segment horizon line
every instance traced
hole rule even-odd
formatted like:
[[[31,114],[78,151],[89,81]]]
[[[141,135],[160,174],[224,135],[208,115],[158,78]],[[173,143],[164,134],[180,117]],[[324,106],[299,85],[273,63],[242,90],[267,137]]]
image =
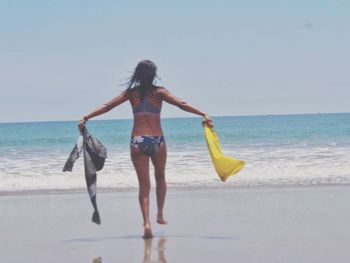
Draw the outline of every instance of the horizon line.
[[[249,117],[270,116],[281,116],[302,115],[315,115],[336,114],[349,114],[350,112],[314,112],[312,113],[295,113],[275,114],[271,113],[267,114],[252,114],[230,115],[214,115],[210,116],[213,118],[220,117]],[[71,122],[75,121],[77,122],[80,120],[74,120],[70,119],[72,120],[48,120],[26,121],[3,121],[5,122],[0,121],[0,124],[11,124],[30,123],[35,123],[56,122]],[[127,120],[133,120],[133,118],[119,118],[117,119],[97,119],[89,120],[90,122],[93,121],[106,121]],[[176,119],[193,118],[197,118],[200,116],[183,116],[181,117],[163,117],[160,119]]]

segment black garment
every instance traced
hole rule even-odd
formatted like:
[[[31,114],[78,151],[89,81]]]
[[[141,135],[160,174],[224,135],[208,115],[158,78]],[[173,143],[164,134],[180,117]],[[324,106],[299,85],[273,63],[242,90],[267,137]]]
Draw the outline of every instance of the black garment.
[[[77,143],[74,147],[69,157],[64,166],[63,171],[72,171],[73,166],[74,162],[78,159],[80,155],[80,151],[83,150],[84,156],[85,179],[86,179],[87,188],[94,210],[92,218],[92,221],[97,224],[101,224],[100,216],[97,208],[96,199],[96,171],[99,171],[103,168],[105,160],[107,156],[107,151],[103,144],[88,133],[86,128],[85,128],[82,135],[83,139],[82,148],[81,150],[81,145],[79,145],[79,137]]]

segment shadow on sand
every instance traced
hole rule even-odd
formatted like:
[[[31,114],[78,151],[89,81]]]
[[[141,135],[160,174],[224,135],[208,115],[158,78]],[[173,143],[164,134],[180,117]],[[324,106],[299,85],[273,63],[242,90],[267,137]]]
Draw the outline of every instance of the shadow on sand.
[[[91,242],[98,242],[108,240],[117,240],[138,239],[142,239],[142,236],[138,235],[128,235],[124,236],[110,236],[90,238],[81,238],[66,240],[62,241],[62,243],[77,243],[82,242],[80,243]],[[172,238],[181,239],[199,239],[218,240],[239,240],[239,237],[224,236],[202,235],[155,235],[154,238],[159,238],[174,239]]]

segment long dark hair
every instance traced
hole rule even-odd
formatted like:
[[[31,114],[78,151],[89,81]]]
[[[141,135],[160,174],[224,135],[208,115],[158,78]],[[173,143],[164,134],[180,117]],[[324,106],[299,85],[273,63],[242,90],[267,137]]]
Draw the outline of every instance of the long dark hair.
[[[157,69],[156,65],[151,61],[149,60],[141,60],[136,67],[134,72],[130,79],[126,84],[128,85],[127,90],[130,96],[130,92],[135,88],[140,88],[140,97],[142,101],[146,95],[153,92],[156,88],[157,87],[153,84],[156,77],[159,78],[156,73]]]

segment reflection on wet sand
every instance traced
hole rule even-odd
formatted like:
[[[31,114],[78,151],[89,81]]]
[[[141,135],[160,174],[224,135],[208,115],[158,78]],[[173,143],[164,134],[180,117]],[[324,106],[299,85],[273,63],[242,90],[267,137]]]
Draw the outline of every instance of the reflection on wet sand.
[[[149,238],[151,239],[145,239],[144,242],[144,257],[142,262],[145,263],[166,263],[167,261],[165,257],[165,244],[167,240],[164,238],[159,238],[157,246],[158,247],[153,249],[155,250],[156,249],[158,253],[158,258],[157,260],[151,259],[152,249],[152,245],[154,238]],[[102,263],[102,258],[100,257],[98,257],[93,259],[93,263]]]
[[[165,244],[167,240],[164,238],[159,238],[157,248],[158,256],[158,260],[152,260],[151,257],[153,237],[149,239],[145,239],[144,242],[144,256],[143,263],[165,263],[167,262],[165,256]]]
[[[98,258],[93,259],[93,263],[102,263],[102,258],[100,257],[96,257]]]

